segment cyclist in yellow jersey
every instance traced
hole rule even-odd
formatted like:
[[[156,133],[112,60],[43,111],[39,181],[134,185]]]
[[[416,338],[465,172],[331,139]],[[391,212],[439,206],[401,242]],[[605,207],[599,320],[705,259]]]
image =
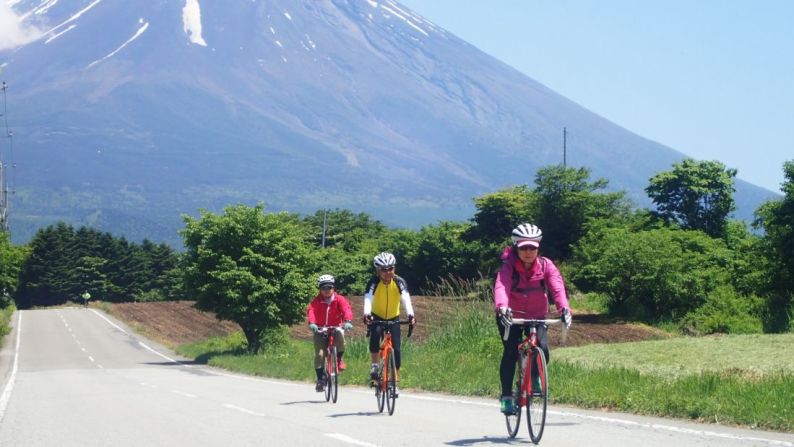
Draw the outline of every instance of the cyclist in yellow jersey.
[[[373,320],[386,320],[395,321],[399,320],[401,305],[405,307],[405,312],[411,325],[415,325],[416,321],[409,292],[405,280],[395,274],[396,259],[392,253],[384,252],[375,256],[373,263],[376,270],[376,276],[369,281],[364,294],[364,322],[369,325]],[[378,355],[380,348],[380,341],[383,330],[383,326],[373,326],[371,330],[369,348],[371,355],[371,366],[370,375],[373,381],[377,379]],[[396,369],[399,371],[401,365],[400,334],[400,325],[392,325],[391,331]]]

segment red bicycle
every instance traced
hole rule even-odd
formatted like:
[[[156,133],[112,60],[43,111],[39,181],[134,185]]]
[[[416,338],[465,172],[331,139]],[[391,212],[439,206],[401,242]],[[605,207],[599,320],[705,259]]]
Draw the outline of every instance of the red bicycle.
[[[388,409],[388,414],[393,415],[395,409],[397,396],[396,391],[398,381],[393,344],[392,346],[391,326],[397,324],[403,325],[409,323],[409,328],[408,337],[411,337],[414,326],[408,321],[398,321],[379,320],[369,323],[367,333],[368,338],[372,325],[384,326],[383,336],[380,346],[378,371],[377,378],[372,385],[375,389],[379,413],[384,411],[384,404]]]
[[[323,372],[325,379],[325,397],[326,401],[337,402],[338,394],[338,376],[340,372],[338,366],[338,355],[334,337],[337,332],[343,333],[344,329],[340,326],[324,326],[318,328],[317,332],[321,334],[327,339],[323,365]]]
[[[546,327],[551,324],[563,323],[563,318],[555,319],[523,319],[513,318],[509,312],[503,322],[505,328],[503,338],[507,340],[511,325],[520,325],[524,327],[523,331],[528,332],[525,338],[518,346],[519,356],[516,366],[515,381],[513,392],[513,401],[515,410],[513,414],[505,415],[507,428],[510,438],[514,438],[517,434],[521,419],[522,407],[527,407],[527,422],[530,440],[537,445],[542,436],[545,424],[548,395],[548,380],[545,355],[540,345],[537,333],[538,327]],[[562,338],[563,342],[567,336],[567,329],[563,324]]]

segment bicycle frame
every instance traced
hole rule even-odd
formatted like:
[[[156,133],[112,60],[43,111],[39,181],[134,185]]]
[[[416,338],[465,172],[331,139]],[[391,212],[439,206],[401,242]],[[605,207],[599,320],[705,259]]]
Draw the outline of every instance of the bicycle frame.
[[[338,396],[338,373],[337,356],[334,352],[335,346],[335,333],[345,331],[341,326],[324,326],[317,329],[317,332],[325,336],[326,342],[323,368],[326,375],[326,390],[325,388],[326,401],[332,400],[335,404]]]
[[[538,327],[547,327],[548,325],[562,323],[562,318],[556,319],[514,319],[509,312],[503,319],[504,332],[503,339],[508,340],[511,326],[518,325],[528,327],[529,332],[518,345],[518,352],[519,356],[518,367],[519,378],[514,389],[514,404],[517,411],[513,414],[505,414],[508,431],[508,435],[512,438],[516,436],[520,423],[522,406],[527,408],[527,423],[531,441],[537,444],[542,435],[545,422],[548,393],[547,373],[545,356],[538,339]],[[532,376],[535,368],[539,369],[536,374],[540,384],[540,389],[534,391]],[[563,327],[563,341],[567,336],[567,328]]]
[[[379,411],[383,411],[384,404],[388,404],[389,415],[393,414],[395,407],[396,390],[391,387],[396,388],[396,385],[399,380],[396,368],[393,368],[394,378],[390,377],[390,365],[393,367],[394,359],[394,349],[391,332],[391,326],[397,324],[410,324],[410,321],[398,321],[379,320],[371,322],[368,326],[367,335],[369,336],[373,325],[384,327],[379,353],[380,362],[379,363],[378,380],[375,384]],[[408,335],[410,337],[413,330],[413,325],[410,325]]]

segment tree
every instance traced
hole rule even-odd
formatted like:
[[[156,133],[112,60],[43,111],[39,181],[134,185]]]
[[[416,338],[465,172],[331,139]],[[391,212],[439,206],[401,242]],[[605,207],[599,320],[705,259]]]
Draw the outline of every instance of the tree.
[[[586,234],[588,223],[596,221],[625,221],[629,213],[629,203],[625,197],[625,192],[596,192],[607,187],[608,181],[604,179],[599,179],[593,182],[589,182],[590,170],[586,168],[571,168],[558,165],[542,168],[537,172],[535,180],[537,201],[537,208],[531,221],[540,227],[544,234],[542,249],[545,255],[559,259],[568,259],[571,254],[572,246]]]
[[[0,309],[8,305],[10,296],[14,294],[17,288],[18,282],[18,277],[22,263],[27,254],[27,250],[23,247],[16,247],[11,244],[10,240],[9,233],[0,230]]]
[[[364,240],[373,238],[387,229],[385,225],[378,221],[373,219],[366,213],[355,214],[347,209],[336,209],[334,210],[319,210],[313,215],[308,216],[303,220],[310,228],[312,241],[318,246],[322,246],[323,236],[323,226],[325,222],[325,248],[336,247],[349,252],[356,251]]]
[[[222,216],[202,210],[200,218],[184,217],[186,225],[181,232],[187,252],[186,285],[187,292],[196,296],[198,309],[215,312],[219,319],[234,321],[240,325],[248,343],[249,353],[260,352],[263,339],[267,332],[301,321],[304,316],[305,306],[315,290],[313,279],[306,270],[310,266],[309,249],[305,228],[295,216],[284,213],[266,214],[261,204],[254,207],[239,205],[226,207]]]
[[[514,227],[521,223],[531,219],[537,198],[525,184],[482,196],[474,199],[476,210],[471,228],[464,235],[467,240],[476,240],[485,245],[496,244],[502,244],[509,235]]]
[[[734,179],[737,173],[737,169],[726,169],[724,165],[717,161],[698,161],[687,159],[673,165],[673,170],[659,173],[650,179],[650,184],[645,190],[657,208],[656,214],[667,222],[675,222],[685,229],[701,230],[713,237],[722,237],[726,231],[727,216],[735,209],[734,194]]]
[[[668,228],[638,231],[617,227],[590,231],[576,246],[571,279],[581,290],[599,292],[607,295],[610,313],[638,318],[649,321],[677,320],[705,303],[710,294],[719,286],[732,287],[733,267],[736,257],[723,240],[709,237],[702,232]]]
[[[769,264],[768,291],[770,298],[768,302],[769,316],[766,329],[772,331],[785,331],[790,329],[792,314],[792,303],[794,299],[794,246],[794,160],[784,163],[784,182],[782,186],[784,197],[780,200],[771,201],[764,204],[756,211],[756,220],[754,226],[764,228],[765,234],[763,239],[764,251]]]
[[[442,222],[437,225],[424,226],[419,232],[417,249],[413,257],[409,261],[411,269],[414,274],[415,288],[427,291],[429,287],[435,286],[443,279],[448,279],[451,274],[456,278],[472,279],[477,277],[478,267],[476,252],[477,245],[473,242],[464,241],[461,236],[469,226],[465,224],[452,222]]]

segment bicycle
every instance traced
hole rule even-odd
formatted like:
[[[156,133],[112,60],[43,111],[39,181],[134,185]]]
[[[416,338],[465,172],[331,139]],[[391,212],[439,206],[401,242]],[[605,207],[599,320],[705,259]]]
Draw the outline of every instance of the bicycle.
[[[540,441],[544,429],[546,416],[548,395],[548,381],[545,355],[540,345],[537,334],[537,327],[546,326],[563,322],[563,317],[556,319],[523,319],[513,318],[509,312],[503,320],[505,329],[503,339],[507,340],[511,325],[522,325],[530,331],[518,346],[519,356],[516,366],[516,379],[513,394],[514,413],[505,415],[507,430],[510,438],[514,438],[517,434],[521,419],[522,407],[527,407],[527,422],[529,434],[531,441],[536,444]],[[539,388],[533,386],[532,375],[536,369],[538,378]],[[563,324],[562,338],[563,344],[567,335],[567,329]]]
[[[338,332],[345,332],[341,326],[324,326],[318,328],[317,332],[323,335],[327,340],[323,365],[323,373],[325,380],[325,390],[324,388],[326,402],[331,401],[336,404],[338,396],[338,378],[339,374],[337,349],[335,343],[334,335]]]
[[[397,324],[403,325],[409,323],[409,328],[408,337],[411,337],[414,326],[408,321],[398,321],[379,320],[368,323],[367,337],[369,337],[372,325],[384,326],[383,336],[380,347],[377,380],[373,381],[372,385],[375,389],[376,398],[379,412],[383,412],[385,406],[387,407],[389,415],[393,415],[395,409],[397,396],[396,391],[398,381],[397,372],[391,334],[391,326]]]

